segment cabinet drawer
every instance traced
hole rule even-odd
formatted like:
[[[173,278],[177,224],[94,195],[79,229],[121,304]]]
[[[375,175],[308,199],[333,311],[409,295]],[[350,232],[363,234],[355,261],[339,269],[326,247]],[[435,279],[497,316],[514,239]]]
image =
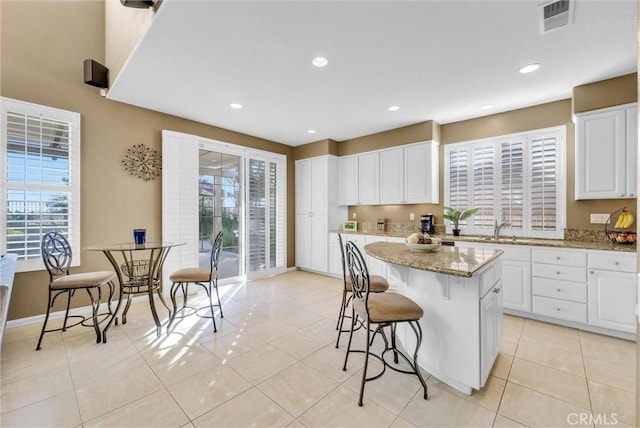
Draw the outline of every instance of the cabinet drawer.
[[[586,252],[582,251],[554,250],[544,250],[532,249],[532,258],[533,262],[562,265],[563,266],[569,266],[586,267]]]
[[[589,268],[618,271],[619,272],[629,272],[636,273],[636,253],[624,254],[617,252],[589,252],[588,263]]]
[[[570,301],[581,303],[587,303],[587,287],[585,283],[578,283],[545,278],[533,278],[533,293],[535,296],[539,296]]]
[[[548,264],[538,263],[533,263],[532,267],[533,277],[547,278],[566,281],[586,283],[586,270],[584,267],[566,266]]]
[[[533,298],[533,312],[542,315],[576,322],[587,323],[587,308],[586,304],[573,302],[545,297],[535,296]]]

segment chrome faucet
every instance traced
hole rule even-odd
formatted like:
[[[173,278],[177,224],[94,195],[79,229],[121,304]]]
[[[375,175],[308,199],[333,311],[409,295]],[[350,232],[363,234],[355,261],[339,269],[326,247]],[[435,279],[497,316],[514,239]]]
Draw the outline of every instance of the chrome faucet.
[[[494,240],[498,240],[500,235],[500,232],[503,227],[510,227],[511,225],[510,223],[503,221],[502,223],[498,224],[497,219],[495,220],[494,229]]]

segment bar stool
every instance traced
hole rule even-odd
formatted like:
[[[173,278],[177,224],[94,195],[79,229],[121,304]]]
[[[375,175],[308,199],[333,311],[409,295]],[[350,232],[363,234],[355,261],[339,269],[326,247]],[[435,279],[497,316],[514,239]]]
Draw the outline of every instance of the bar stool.
[[[417,356],[422,340],[422,332],[419,322],[423,315],[423,309],[408,297],[395,293],[378,293],[372,294],[370,277],[364,258],[356,246],[351,242],[347,242],[346,248],[347,254],[347,263],[352,283],[353,302],[352,307],[352,321],[347,350],[345,356],[343,371],[347,370],[348,357],[351,352],[361,352],[365,353],[364,365],[358,405],[363,407],[363,398],[365,383],[379,378],[383,375],[387,367],[399,372],[417,376],[424,390],[424,400],[428,398],[427,386],[421,374],[417,361]],[[411,361],[396,345],[396,324],[403,322],[408,323],[416,336],[416,347]],[[351,350],[352,339],[358,317],[362,320],[366,333],[366,350]],[[368,360],[370,355],[379,359],[383,365],[381,372],[371,377],[367,377]],[[370,348],[376,334],[381,334],[385,344],[385,348],[380,355],[370,353]],[[412,370],[408,371],[392,365],[385,360],[385,355],[388,351],[392,351],[394,356],[394,363],[398,364],[398,355],[403,358]],[[390,327],[391,333],[391,347],[384,331],[384,327]],[[372,337],[371,327],[372,323],[377,325]]]
[[[335,347],[338,348],[341,334],[345,333],[351,330],[343,330],[343,323],[345,318],[350,318],[350,316],[346,315],[346,310],[353,297],[352,290],[352,281],[347,271],[344,247],[341,234],[338,234],[339,246],[340,246],[343,277],[343,295],[336,328],[338,330],[338,334]],[[376,275],[370,275],[370,282],[371,292],[376,293],[383,292],[389,289],[389,284],[384,277]]]

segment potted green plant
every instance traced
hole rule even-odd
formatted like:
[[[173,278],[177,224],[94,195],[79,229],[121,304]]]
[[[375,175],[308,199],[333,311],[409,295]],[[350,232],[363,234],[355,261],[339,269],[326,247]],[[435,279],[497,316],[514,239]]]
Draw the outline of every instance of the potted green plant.
[[[471,208],[463,210],[457,210],[450,207],[444,207],[444,213],[443,217],[451,221],[452,223],[452,229],[454,236],[459,236],[460,232],[459,226],[459,222],[470,217],[475,214],[479,210],[476,208]]]

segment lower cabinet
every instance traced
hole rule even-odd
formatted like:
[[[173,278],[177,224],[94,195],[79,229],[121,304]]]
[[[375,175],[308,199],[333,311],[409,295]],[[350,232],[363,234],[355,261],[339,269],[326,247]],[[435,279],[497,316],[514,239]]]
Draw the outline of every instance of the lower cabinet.
[[[480,300],[481,356],[481,384],[484,385],[490,373],[492,368],[501,343],[503,330],[503,300],[502,285],[504,280],[504,276],[502,281],[498,281]],[[503,275],[504,273],[504,263],[503,265]]]
[[[590,325],[631,333],[636,333],[636,325],[635,308],[637,300],[637,291],[635,267],[635,254],[620,254],[614,255],[603,253],[594,253],[589,256],[588,290],[589,297],[588,320]]]
[[[308,214],[300,214],[296,216],[296,265],[301,268],[322,272],[328,272],[328,243],[327,239],[328,233],[328,220],[326,215]]]

